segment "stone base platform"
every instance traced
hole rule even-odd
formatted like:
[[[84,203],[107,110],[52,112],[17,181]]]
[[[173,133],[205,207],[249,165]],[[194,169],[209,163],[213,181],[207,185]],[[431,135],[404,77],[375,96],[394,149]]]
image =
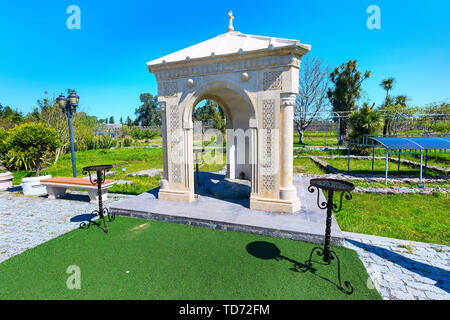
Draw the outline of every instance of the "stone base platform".
[[[294,213],[280,213],[255,210],[249,208],[249,199],[218,199],[211,196],[207,191],[212,185],[224,179],[224,175],[209,173],[201,173],[201,186],[198,197],[194,202],[185,203],[157,199],[159,189],[155,189],[130,199],[126,199],[119,202],[111,203],[109,210],[117,215],[165,221],[196,226],[201,226],[218,229],[253,233],[318,243],[324,243],[326,212],[317,208],[317,193],[312,194],[307,191],[309,184],[309,179],[303,178],[294,181],[302,204],[302,209]],[[331,245],[344,245],[344,236],[333,216]],[[325,199],[322,194],[320,199]]]

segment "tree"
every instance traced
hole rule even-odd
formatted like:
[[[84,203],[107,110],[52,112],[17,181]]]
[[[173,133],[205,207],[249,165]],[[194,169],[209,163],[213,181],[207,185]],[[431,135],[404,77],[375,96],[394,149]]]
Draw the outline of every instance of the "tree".
[[[299,134],[299,144],[303,144],[304,132],[316,117],[318,112],[324,109],[328,106],[329,102],[327,98],[327,94],[329,83],[329,79],[328,75],[329,71],[329,67],[324,65],[322,61],[315,58],[307,58],[302,64],[299,82],[299,91],[294,109],[294,124],[296,129]]]
[[[42,122],[47,126],[56,130],[61,144],[56,150],[55,163],[58,161],[60,155],[69,150],[69,133],[67,116],[57,104],[55,98],[49,98],[45,97],[37,101],[38,107],[34,109],[34,111],[26,117],[26,121],[36,123]],[[89,140],[93,139],[93,132],[98,125],[98,119],[94,116],[88,116],[85,112],[74,111],[72,116],[74,137],[74,141],[76,150],[87,150],[88,148]]]
[[[391,106],[392,102],[389,95],[389,91],[393,89],[395,81],[395,79],[393,78],[385,78],[387,79],[383,79],[380,85],[385,91],[386,89],[386,96],[385,101],[381,109],[385,111],[389,111],[389,107]],[[387,112],[386,114],[385,112],[384,116],[383,135],[386,135],[388,131],[390,131],[390,121],[391,121],[390,117]],[[390,132],[389,133],[390,136]]]
[[[112,115],[109,119],[109,124],[114,124],[115,122],[114,118]]]
[[[13,110],[10,106],[3,106],[0,102],[0,127],[7,129],[11,128],[18,124],[22,123],[24,121],[24,117],[22,113],[17,110]]]
[[[446,102],[434,102],[424,106],[423,108],[417,108],[416,112],[421,114],[418,120],[418,124],[423,127],[424,133],[430,134],[430,133],[434,132],[442,134],[448,134],[450,131],[450,104]]]
[[[61,145],[56,130],[48,127],[42,123],[26,123],[12,128],[8,134],[7,143],[14,156],[22,156],[29,161],[33,162],[35,170],[37,176],[39,176],[42,164],[41,159],[45,152],[53,152]]]
[[[54,128],[57,132],[59,140],[61,143],[56,152],[55,163],[56,163],[60,155],[64,153],[64,149],[69,143],[69,133],[67,117],[66,115],[57,104],[55,98],[43,98],[38,100],[37,99],[38,108],[35,108],[34,116],[27,117],[27,121],[36,123],[40,122],[44,123],[47,127]],[[75,119],[73,119],[74,125],[75,128]]]
[[[137,116],[135,123],[136,125],[147,126],[161,126],[161,116],[157,97],[152,95],[148,93],[144,93],[140,95],[140,100],[143,104],[134,111]]]
[[[9,150],[9,148],[7,144],[8,131],[2,128],[0,128],[0,166],[1,168],[1,164],[6,165],[7,154]]]
[[[348,62],[343,64],[339,67],[337,67],[331,72],[330,77],[334,85],[333,89],[328,89],[327,96],[333,107],[333,111],[341,115],[345,115],[357,109],[356,108],[356,103],[361,95],[361,86],[363,81],[371,76],[370,71],[365,71],[363,76],[357,69],[357,60],[349,60]],[[340,117],[339,140],[339,144],[342,144],[342,137],[347,137],[348,120],[344,117]],[[339,118],[335,117],[335,121]]]
[[[403,124],[407,124],[414,110],[407,105],[408,98],[404,95],[400,95],[393,98],[389,98],[389,104],[384,105],[379,109],[383,111],[383,135],[391,135],[392,133],[397,134]]]
[[[193,117],[192,115],[194,121],[200,121],[204,122],[206,120],[213,120],[213,128],[220,130],[223,134],[225,131],[225,117],[223,112],[219,105],[212,100],[206,100],[206,103],[202,106],[195,108],[193,112]]]
[[[123,119],[121,115],[119,122],[122,126],[123,124]]]
[[[133,122],[129,116],[127,116],[126,123],[126,124],[129,128],[132,127],[133,123]]]
[[[355,111],[351,113],[348,120],[351,128],[352,129],[349,135],[350,140],[354,140],[361,139],[363,136],[376,134],[376,133],[380,126],[380,113],[374,109],[374,104],[371,106],[365,102],[360,109]],[[352,146],[352,148],[356,153],[361,154],[367,154],[367,148],[362,147],[358,146]]]
[[[134,139],[139,140],[143,138],[143,136],[142,131],[138,128],[140,127],[134,126],[133,126],[131,130],[130,134]]]

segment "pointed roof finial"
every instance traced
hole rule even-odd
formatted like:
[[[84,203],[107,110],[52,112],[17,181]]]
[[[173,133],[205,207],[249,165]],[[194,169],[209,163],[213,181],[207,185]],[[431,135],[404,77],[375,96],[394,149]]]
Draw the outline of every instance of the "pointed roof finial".
[[[229,21],[228,32],[230,32],[234,31],[233,22],[234,17],[231,10],[228,13]]]

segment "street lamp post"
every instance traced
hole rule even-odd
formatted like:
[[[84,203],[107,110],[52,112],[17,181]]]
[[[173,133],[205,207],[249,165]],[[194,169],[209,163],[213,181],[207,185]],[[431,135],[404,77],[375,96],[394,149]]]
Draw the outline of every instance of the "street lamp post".
[[[74,144],[72,124],[72,115],[78,105],[79,97],[76,93],[74,89],[69,95],[67,99],[61,92],[59,97],[56,99],[57,103],[63,112],[65,112],[68,118],[69,132],[70,137],[71,155],[72,161],[73,177],[77,177],[76,168],[75,155]]]

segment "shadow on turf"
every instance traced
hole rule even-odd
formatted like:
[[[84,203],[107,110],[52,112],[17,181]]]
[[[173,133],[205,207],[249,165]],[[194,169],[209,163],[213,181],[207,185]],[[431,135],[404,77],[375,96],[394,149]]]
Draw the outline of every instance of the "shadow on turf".
[[[436,281],[435,286],[450,293],[450,283],[449,283],[443,279],[450,279],[450,272],[444,269],[413,260],[402,255],[386,249],[384,248],[359,242],[351,239],[345,239],[350,243],[358,247],[366,250],[382,258],[392,262],[402,267],[418,274],[422,276],[430,279]]]
[[[247,244],[246,249],[249,254],[257,258],[264,260],[269,260],[273,259],[279,261],[286,260],[294,265],[288,269],[291,271],[296,272],[300,272],[304,273],[310,271],[314,275],[337,286],[339,289],[339,285],[332,281],[326,278],[321,276],[316,273],[317,269],[316,269],[311,266],[304,263],[299,262],[288,257],[281,255],[281,251],[275,244],[264,241],[255,241]],[[322,261],[312,261],[316,264],[327,265],[329,264]]]

